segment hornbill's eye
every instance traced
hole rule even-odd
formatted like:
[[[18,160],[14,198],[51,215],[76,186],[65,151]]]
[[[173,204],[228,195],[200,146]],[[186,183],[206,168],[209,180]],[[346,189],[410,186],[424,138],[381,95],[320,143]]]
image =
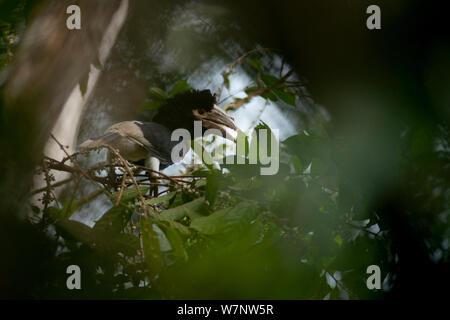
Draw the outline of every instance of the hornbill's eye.
[[[206,112],[205,109],[201,109],[197,111],[199,112],[198,113],[201,115],[202,115]]]

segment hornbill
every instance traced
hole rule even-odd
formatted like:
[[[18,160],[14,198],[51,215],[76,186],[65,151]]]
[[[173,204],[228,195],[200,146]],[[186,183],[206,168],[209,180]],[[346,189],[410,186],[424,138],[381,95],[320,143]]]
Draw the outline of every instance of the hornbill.
[[[224,137],[229,137],[226,133],[224,126],[237,131],[234,119],[216,105],[216,97],[208,90],[191,90],[168,99],[151,122],[127,121],[117,123],[109,127],[102,136],[88,140],[79,145],[80,150],[92,149],[107,145],[116,148],[123,158],[134,163],[143,163],[146,167],[156,171],[162,170],[173,163],[171,157],[172,148],[180,142],[171,141],[171,134],[173,130],[181,128],[188,130],[193,137],[194,131],[194,121],[202,121],[202,131],[209,129],[218,129]],[[149,193],[157,195],[157,187],[151,188]],[[150,179],[154,181],[154,172],[149,172]],[[112,153],[108,151],[108,158],[111,162]],[[109,173],[114,177],[114,168]]]

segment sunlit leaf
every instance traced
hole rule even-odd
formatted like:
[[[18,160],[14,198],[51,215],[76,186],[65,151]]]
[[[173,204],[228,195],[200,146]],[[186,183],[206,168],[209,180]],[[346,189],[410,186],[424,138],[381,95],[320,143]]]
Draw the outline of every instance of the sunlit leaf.
[[[207,179],[205,191],[206,200],[211,204],[209,205],[213,205],[216,198],[217,193],[219,189],[219,177],[221,176],[221,172],[217,170],[212,170],[208,176],[207,175]]]
[[[233,190],[242,192],[243,191],[248,191],[255,188],[259,188],[262,184],[262,182],[260,179],[254,178],[256,179],[251,178],[249,179],[245,179],[241,180],[237,183],[229,187],[229,188]]]
[[[339,246],[340,248],[342,245],[343,241],[342,237],[338,234],[334,239],[334,240]]]
[[[315,176],[320,175],[322,174],[325,168],[324,169],[324,164],[322,160],[318,158],[313,158],[311,164],[311,175]]]
[[[262,90],[261,89],[261,88],[254,86],[250,87],[247,87],[245,90],[245,92],[247,95],[256,91]]]
[[[200,141],[195,140],[191,140],[191,147],[195,154],[200,158],[202,162],[209,170],[213,170],[213,160],[211,156],[208,152],[206,152],[203,146]]]
[[[168,205],[171,200],[176,196],[176,192],[170,192],[168,193],[158,197],[145,200],[145,204],[149,205],[153,205],[162,204]]]
[[[222,75],[225,87],[228,89],[230,88],[229,72],[225,71],[221,73],[223,74]]]
[[[241,233],[247,228],[248,228],[252,220],[256,217],[257,211],[257,207],[255,203],[247,201],[246,202],[242,202],[235,207],[222,209],[213,213],[206,217],[201,217],[192,221],[190,227],[206,235],[212,235],[221,233],[234,232]]]
[[[168,218],[174,220],[179,220],[186,216],[190,214],[192,215],[192,211],[193,212],[201,211],[205,204],[205,199],[202,197],[192,201],[176,207],[164,211],[159,214],[163,217]]]
[[[267,74],[263,74],[262,76],[261,74],[261,79],[264,83],[267,86],[271,86],[279,82],[279,79],[276,77],[272,75]]]
[[[302,174],[305,169],[305,168],[302,164],[302,163],[298,157],[294,155],[294,156],[291,157],[293,166],[294,166],[294,169],[297,174]]]
[[[187,81],[188,80],[181,80],[177,82],[170,91],[168,96],[171,97],[175,96],[176,95],[187,91],[192,90]]]
[[[285,92],[281,90],[276,89],[272,91],[281,99],[281,100],[290,105],[295,106],[296,106],[296,98],[294,94]]]
[[[158,236],[158,235],[154,230],[152,225],[153,223],[148,219],[142,219],[140,223],[141,228],[142,232],[142,238],[143,246],[145,261],[149,270],[150,275],[152,279],[156,278],[161,270],[163,263]]]
[[[247,62],[249,65],[257,71],[261,71],[262,69],[262,64],[260,60],[256,59],[248,59]]]
[[[165,101],[168,97],[166,93],[161,89],[156,87],[151,87],[149,91],[151,97],[156,100],[161,101]]]
[[[278,101],[278,97],[272,92],[274,91],[269,91],[267,92],[262,94],[261,96],[266,99],[268,99],[275,102]]]
[[[167,237],[171,245],[173,252],[174,255],[178,258],[186,260],[188,259],[188,255],[183,238],[180,235],[171,225],[161,222],[157,224],[159,225]]]

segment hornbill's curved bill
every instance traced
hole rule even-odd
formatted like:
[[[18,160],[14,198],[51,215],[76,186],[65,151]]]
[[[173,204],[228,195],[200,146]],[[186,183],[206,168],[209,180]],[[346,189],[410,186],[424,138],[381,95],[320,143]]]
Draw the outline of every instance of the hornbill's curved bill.
[[[202,128],[203,132],[207,129],[218,129],[225,138],[229,138],[224,127],[237,130],[233,118],[216,105],[216,100],[209,90],[193,90],[175,96],[167,100],[165,104],[160,108],[158,114],[154,117],[152,122],[126,121],[117,123],[109,127],[102,136],[88,140],[79,145],[80,150],[93,149],[108,145],[118,150],[122,157],[129,161],[136,163],[144,161],[146,167],[158,171],[172,164],[171,155],[172,148],[180,142],[170,140],[172,131],[181,128],[188,130],[193,137],[194,131],[194,121],[202,121]]]

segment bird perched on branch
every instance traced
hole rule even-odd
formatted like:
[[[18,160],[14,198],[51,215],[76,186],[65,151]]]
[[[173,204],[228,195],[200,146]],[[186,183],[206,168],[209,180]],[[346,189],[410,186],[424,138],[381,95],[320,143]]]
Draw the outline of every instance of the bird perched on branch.
[[[178,141],[171,141],[172,131],[180,128],[188,130],[192,136],[194,132],[194,121],[202,121],[202,128],[203,132],[207,129],[218,129],[227,138],[225,127],[237,130],[233,118],[216,105],[216,97],[208,90],[192,90],[175,96],[166,100],[165,104],[159,108],[158,114],[154,117],[152,122],[130,121],[119,122],[109,127],[102,136],[90,139],[79,145],[80,150],[93,149],[108,145],[118,150],[122,157],[131,162],[137,163],[143,161],[146,167],[156,171],[161,170],[172,164],[171,151]],[[157,188],[151,188],[151,193],[157,194]],[[110,151],[107,158],[111,161],[112,155]],[[156,175],[150,172],[150,179]]]

